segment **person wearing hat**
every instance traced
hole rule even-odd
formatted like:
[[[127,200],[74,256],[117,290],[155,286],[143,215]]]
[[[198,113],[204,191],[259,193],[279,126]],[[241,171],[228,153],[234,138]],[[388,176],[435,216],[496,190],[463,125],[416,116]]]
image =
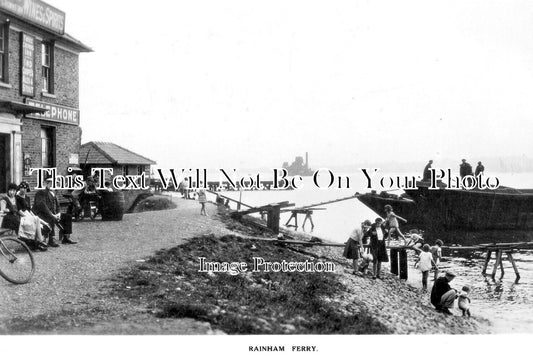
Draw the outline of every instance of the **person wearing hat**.
[[[483,162],[479,161],[477,166],[476,167],[475,174],[476,178],[478,175],[482,175],[484,172],[485,168],[482,163]]]
[[[363,245],[363,237],[365,232],[369,229],[371,225],[370,221],[365,220],[360,227],[356,227],[352,232],[347,240],[343,254],[343,257],[353,260],[353,274],[357,276],[359,268],[358,265],[358,261],[361,256],[361,252]]]
[[[431,171],[430,171],[432,168],[433,160],[429,160],[428,164],[425,167],[423,171],[423,181],[429,181],[431,178]]]
[[[55,233],[55,226],[59,227],[59,237],[63,244],[73,244],[77,243],[70,239],[70,235],[72,232],[72,215],[61,213],[58,199],[54,191],[51,190],[52,178],[47,178],[45,189],[40,190],[36,193],[33,211],[36,215],[47,223],[52,229],[45,229],[48,236],[48,246],[55,247],[60,247],[54,239]]]
[[[457,295],[457,291],[450,287],[449,283],[455,278],[455,274],[451,271],[447,271],[445,275],[438,278],[435,282],[432,289],[430,297],[431,304],[435,306],[436,310],[445,313],[443,314],[453,315],[450,310],[453,306]]]
[[[469,175],[473,175],[472,166],[465,160],[467,159],[462,159],[462,162],[460,166],[460,174],[461,178],[462,178]]]
[[[42,235],[41,225],[41,221],[31,210],[30,198],[27,194],[30,190],[29,184],[23,181],[18,187],[18,191],[16,195],[16,202],[17,208],[21,216],[20,222],[19,233],[18,231],[19,238],[30,240],[32,248],[42,251],[47,251],[47,246]]]
[[[386,247],[385,240],[387,235],[387,231],[383,228],[383,219],[378,217],[375,222],[367,232],[366,234],[370,237],[370,250],[372,255],[373,263],[373,279],[380,278],[381,264],[389,261],[387,252]]]
[[[1,227],[7,229],[13,230],[17,232],[19,228],[20,222],[20,216],[19,212],[17,208],[16,199],[15,195],[18,189],[18,185],[14,183],[9,183],[7,189],[7,195],[0,199],[0,214],[2,214],[3,218],[1,222]]]

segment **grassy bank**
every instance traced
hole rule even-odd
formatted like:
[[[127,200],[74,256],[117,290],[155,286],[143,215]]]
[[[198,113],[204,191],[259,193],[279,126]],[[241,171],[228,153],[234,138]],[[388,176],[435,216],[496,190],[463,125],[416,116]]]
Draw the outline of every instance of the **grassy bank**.
[[[246,272],[238,274],[198,272],[200,257],[205,257],[207,261],[229,262],[242,261],[251,266],[253,257],[261,257],[268,261],[305,261],[311,258],[297,252],[277,246],[269,242],[252,242],[233,235],[216,238],[210,235],[193,238],[187,243],[175,248],[161,251],[148,260],[125,273],[115,291],[119,296],[135,300],[148,300],[148,309],[161,318],[191,318],[208,322],[218,329],[231,334],[333,333],[338,334],[376,334],[390,332],[358,307],[351,311],[331,299],[335,294],[346,290],[345,285],[339,281],[336,273],[260,272]]]

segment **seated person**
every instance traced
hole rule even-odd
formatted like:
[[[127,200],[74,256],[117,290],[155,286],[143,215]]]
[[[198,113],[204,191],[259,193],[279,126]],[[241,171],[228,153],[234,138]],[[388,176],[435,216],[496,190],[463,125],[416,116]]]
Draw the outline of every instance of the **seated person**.
[[[100,200],[100,196],[97,191],[95,181],[92,177],[88,177],[85,188],[81,192],[79,195],[79,199],[81,206],[84,211],[86,215],[90,215],[90,202],[97,202],[97,206]]]
[[[35,196],[35,199],[33,209],[33,213],[46,222],[51,228],[46,230],[46,234],[48,235],[48,245],[52,247],[60,247],[54,240],[55,232],[55,226],[59,227],[59,238],[62,239],[63,244],[73,244],[77,243],[70,239],[70,235],[72,232],[72,215],[63,213],[61,214],[59,202],[55,192],[49,188],[51,188],[52,178],[48,178],[46,181],[46,185],[45,189],[39,190]]]
[[[0,202],[0,210],[5,215],[2,221],[2,227],[16,231],[19,237],[31,241],[35,241],[35,245],[31,246],[44,251],[46,250],[46,245],[41,233],[41,226],[39,218],[32,214],[29,210],[29,197],[25,196],[25,192],[29,187],[25,182],[21,189],[14,183],[10,183],[8,187],[8,195],[2,198]],[[22,190],[21,195],[15,194],[18,190]]]

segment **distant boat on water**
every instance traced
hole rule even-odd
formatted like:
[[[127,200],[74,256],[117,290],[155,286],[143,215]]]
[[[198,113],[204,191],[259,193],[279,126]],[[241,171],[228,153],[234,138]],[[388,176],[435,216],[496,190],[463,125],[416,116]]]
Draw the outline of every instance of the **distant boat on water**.
[[[384,216],[384,206],[388,204],[392,206],[395,213],[408,221],[407,226],[419,228],[430,231],[462,230],[467,231],[494,230],[520,230],[533,231],[533,189],[517,189],[506,187],[500,187],[495,190],[475,190],[435,189],[428,189],[428,185],[423,182],[418,182],[418,189],[408,190],[400,197],[385,193],[378,194],[370,193],[357,196],[360,201],[380,216]]]
[[[288,162],[283,162],[282,168],[287,170],[289,176],[293,176],[297,175],[304,176],[311,176],[314,172],[309,168],[308,159],[308,151],[305,154],[305,163],[303,157],[299,156],[296,156],[294,161],[289,166]]]

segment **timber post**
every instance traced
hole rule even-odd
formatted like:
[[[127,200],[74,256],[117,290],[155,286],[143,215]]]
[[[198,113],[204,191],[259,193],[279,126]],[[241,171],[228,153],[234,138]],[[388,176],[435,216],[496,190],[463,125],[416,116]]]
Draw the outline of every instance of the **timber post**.
[[[486,275],[486,271],[493,251],[489,250],[488,249],[484,264],[482,272],[483,275]]]
[[[390,248],[390,272],[395,275],[398,275],[398,249],[396,248]]]
[[[509,251],[505,254],[507,254],[508,258],[512,265],[516,275],[516,282],[520,279],[520,275],[514,259],[511,252]]]
[[[399,278],[407,280],[408,278],[408,266],[407,249],[403,248],[399,250]]]
[[[495,279],[496,274],[498,266],[502,265],[501,264],[502,252],[501,250],[498,250],[496,254],[496,259],[491,276],[492,279]]]

